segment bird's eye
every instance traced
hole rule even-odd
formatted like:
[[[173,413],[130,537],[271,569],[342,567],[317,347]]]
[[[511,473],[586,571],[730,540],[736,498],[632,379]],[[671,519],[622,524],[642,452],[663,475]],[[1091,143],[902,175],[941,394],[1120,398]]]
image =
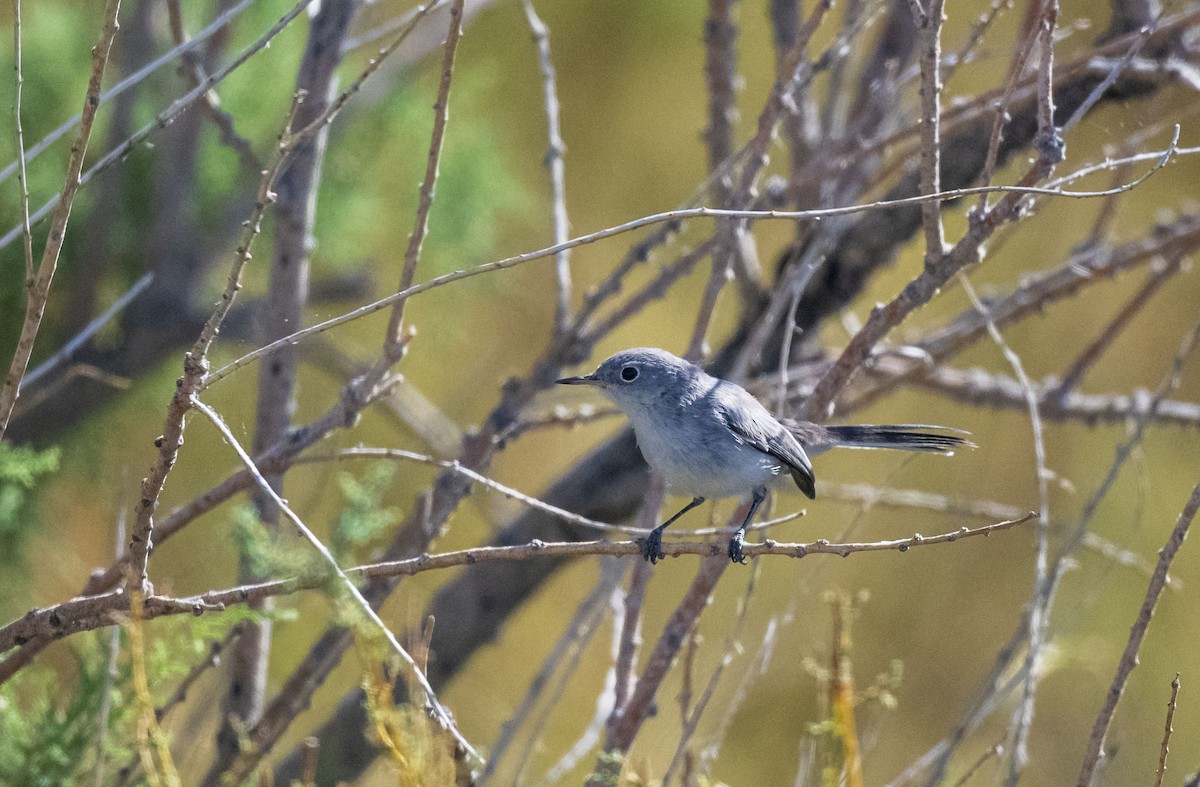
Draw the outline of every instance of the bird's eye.
[[[626,382],[631,382],[637,379],[639,375],[639,370],[633,366],[625,366],[620,373],[621,379]]]

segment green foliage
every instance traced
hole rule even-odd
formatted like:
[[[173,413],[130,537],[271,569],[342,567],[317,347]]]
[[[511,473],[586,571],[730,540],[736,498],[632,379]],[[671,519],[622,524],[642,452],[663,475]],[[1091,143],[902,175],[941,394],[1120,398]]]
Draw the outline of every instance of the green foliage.
[[[347,506],[338,519],[332,535],[331,549],[340,563],[353,559],[352,548],[375,541],[386,528],[397,520],[399,513],[395,508],[382,507],[381,502],[392,481],[395,469],[390,462],[380,462],[375,464],[366,472],[361,480],[348,473],[338,474],[337,482]]]
[[[235,509],[233,535],[240,553],[247,559],[254,574],[260,577],[292,577],[318,575],[327,573],[328,567],[308,544],[274,531],[261,521],[252,505],[246,505]]]
[[[31,666],[0,689],[0,783],[8,785],[52,785],[72,783],[94,766],[105,694],[111,698],[107,721],[115,726],[129,723],[131,710],[121,703],[117,685],[128,680],[128,669],[121,669],[118,675],[109,679],[107,662],[96,642],[109,634],[101,633],[90,639],[84,653],[77,654],[76,682],[73,691],[65,692],[58,678],[51,670]],[[113,737],[105,736],[105,760],[123,762],[133,750]]]
[[[122,650],[110,675],[112,628],[72,639],[74,664],[70,680],[36,661],[0,688],[0,784],[16,787],[89,783],[102,758],[110,781],[123,767],[135,761],[137,708],[127,650]],[[161,707],[185,675],[206,658],[213,641],[223,639],[233,625],[254,613],[231,609],[232,614],[162,620],[153,624],[154,637],[147,646],[146,663],[154,703]]]
[[[587,779],[587,784],[603,784],[616,786],[622,783],[621,778],[621,771],[624,764],[624,755],[618,751],[604,751],[599,754],[597,761],[597,768]]]
[[[390,463],[382,462],[371,467],[361,480],[347,473],[338,475],[338,483],[347,506],[335,522],[329,543],[330,549],[340,565],[348,565],[354,561],[354,547],[374,541],[398,516],[397,510],[381,506],[381,501],[391,482],[395,470]],[[285,526],[278,534],[263,524],[252,506],[246,505],[235,510],[233,534],[239,549],[248,559],[256,576],[276,578],[329,575],[330,567],[307,542],[289,535],[290,526]]]
[[[40,452],[28,446],[14,446],[6,442],[0,442],[0,565],[12,566],[18,563],[25,538],[34,529],[35,519],[31,515],[32,493],[40,478],[56,471],[59,465],[60,451],[56,446]]]

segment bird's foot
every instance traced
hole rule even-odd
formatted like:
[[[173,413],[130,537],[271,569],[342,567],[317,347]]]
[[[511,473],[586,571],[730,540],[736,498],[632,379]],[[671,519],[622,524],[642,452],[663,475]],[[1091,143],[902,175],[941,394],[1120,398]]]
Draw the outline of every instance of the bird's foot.
[[[730,541],[728,547],[728,556],[733,563],[744,564],[747,562],[742,550],[742,546],[744,541],[744,531],[740,530],[735,532]]]
[[[658,560],[664,558],[665,554],[662,548],[661,534],[661,530],[657,528],[649,533],[644,539],[639,539],[643,558],[652,564],[656,564]]]

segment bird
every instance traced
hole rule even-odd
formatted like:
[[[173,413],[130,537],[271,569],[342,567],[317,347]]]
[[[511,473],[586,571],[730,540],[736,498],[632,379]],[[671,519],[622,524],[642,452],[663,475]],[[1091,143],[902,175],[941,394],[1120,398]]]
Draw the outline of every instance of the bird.
[[[836,447],[898,449],[951,455],[958,448],[975,447],[962,430],[923,424],[875,425],[823,425],[811,422],[776,418],[755,397],[738,384],[709,375],[697,365],[659,348],[642,347],[620,351],[603,361],[592,374],[556,379],[556,384],[596,386],[628,417],[647,465],[662,477],[670,493],[693,496],[691,501],[641,540],[642,556],[652,564],[665,557],[662,547],[662,532],[690,510],[710,499],[749,496],[750,504],[744,519],[731,538],[726,552],[732,562],[746,563],[742,548],[746,530],[771,485],[789,477],[808,499],[816,498],[815,477],[810,457]]]

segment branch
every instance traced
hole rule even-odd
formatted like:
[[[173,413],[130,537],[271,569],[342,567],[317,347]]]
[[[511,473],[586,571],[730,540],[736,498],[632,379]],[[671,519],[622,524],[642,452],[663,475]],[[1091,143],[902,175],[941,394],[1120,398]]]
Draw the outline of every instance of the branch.
[[[448,117],[448,104],[456,51],[462,32],[462,19],[464,0],[454,0],[450,9],[450,27],[444,47],[439,89],[434,105],[434,121],[425,175],[419,191],[419,199],[413,231],[409,236],[398,291],[411,287],[428,227],[428,215],[434,200],[439,165]],[[405,300],[398,300],[394,304],[387,331],[381,361],[389,366],[400,360],[406,344],[403,335],[403,320]]]
[[[495,562],[520,561],[537,558],[578,558],[598,555],[641,559],[640,541],[592,541],[536,542],[500,547],[481,547],[362,565],[342,570],[349,579],[372,579],[411,576],[424,572]],[[38,637],[58,638],[110,625],[129,609],[126,592],[115,590],[102,595],[79,598],[47,608],[35,609],[0,629],[0,653]],[[951,543],[977,536],[985,537],[1029,522],[1037,515],[1031,512],[1022,517],[973,528],[967,527],[931,536],[917,534],[904,538],[871,542],[849,542],[835,543],[822,539],[810,542],[791,543],[768,540],[759,544],[747,543],[743,549],[747,557],[782,557],[796,559],[819,554],[843,557],[858,553],[882,551],[906,552],[914,548]],[[169,615],[216,613],[232,605],[329,586],[326,576],[305,576],[238,586],[183,598],[152,595],[145,600],[145,621]],[[662,545],[667,557],[695,556],[728,558],[722,542],[667,542]]]
[[[1154,787],[1161,787],[1165,773],[1171,735],[1173,731],[1173,719],[1177,704],[1178,695],[1180,688],[1180,673],[1177,672],[1171,684],[1171,692],[1161,745],[1159,759]]]
[[[941,149],[940,126],[940,101],[942,86],[940,70],[941,62],[941,33],[944,17],[944,0],[930,0],[929,13],[925,14],[917,3],[913,3],[914,12],[921,11],[917,18],[924,45],[921,56],[921,150],[920,189],[922,193],[931,194],[940,192]],[[944,252],[945,240],[939,203],[934,202],[922,203],[922,221],[925,237],[925,268],[933,268],[940,264]]]
[[[537,13],[531,0],[524,0],[523,7],[537,48],[543,84],[544,107],[547,118],[548,149],[543,162],[549,172],[551,185],[554,244],[561,244],[569,239],[569,224],[566,199],[564,161],[565,145],[561,133],[559,102],[557,94],[556,73],[551,55],[548,29]],[[570,324],[571,278],[568,249],[555,254],[557,294],[555,324],[558,334],[564,334]]]
[[[16,349],[0,392],[0,440],[4,436],[29,362],[47,303],[50,289],[60,256],[74,199],[81,183],[81,172],[100,99],[101,84],[113,42],[119,27],[117,22],[120,0],[107,0],[99,39],[92,51],[92,68],[80,118],[80,128],[71,149],[64,186],[58,200],[36,275],[30,275],[26,288],[26,309]],[[29,232],[28,202],[24,200],[24,215],[19,231],[26,239],[27,273],[32,274],[32,242]],[[22,151],[17,151],[20,157],[22,190],[26,189]],[[19,26],[13,34],[19,36]]]
[[[1099,424],[1123,425],[1131,418],[1139,417],[1149,412],[1149,395],[1139,390],[1131,394],[1085,394],[1076,392],[1060,395],[1058,378],[1048,378],[1035,385],[1039,410],[1044,419],[1054,421],[1076,421],[1092,426]],[[912,384],[966,404],[1009,409],[1026,407],[1025,397],[1019,382],[1011,377],[978,369],[961,370],[946,366],[937,366],[925,376],[914,379]],[[1163,425],[1175,425],[1195,429],[1200,428],[1200,403],[1165,399],[1153,414],[1154,422]]]
[[[1166,581],[1171,564],[1187,535],[1188,530],[1200,507],[1200,484],[1196,484],[1163,548],[1159,551],[1159,560],[1146,592],[1142,605],[1131,629],[1128,641],[1102,708],[1095,722],[1078,780],[1079,787],[1090,787],[1096,767],[1104,755],[1104,742],[1118,703],[1123,693],[1130,674],[1138,662],[1138,653]]]
[[[23,86],[21,0],[13,0],[13,23],[15,88],[13,113],[17,147],[18,183],[21,193],[22,220],[21,229],[24,243],[23,247],[25,263],[25,283],[27,291],[32,288],[35,274],[33,258],[32,237],[29,214],[29,192],[26,171],[25,148],[21,106]]]
[[[271,166],[262,172],[255,205],[249,218],[243,225],[242,233],[221,299],[215,307],[189,352],[185,354],[183,375],[177,380],[175,392],[170,402],[162,434],[154,440],[158,455],[148,474],[141,483],[140,496],[134,510],[135,516],[132,530],[127,571],[127,580],[131,589],[136,588],[143,595],[149,595],[147,564],[152,545],[154,517],[166,479],[174,465],[183,442],[185,416],[191,409],[209,367],[207,355],[241,287],[242,274],[251,256],[251,248],[261,229],[262,216],[275,197],[272,188],[281,169],[293,149],[292,144],[296,138],[290,135],[291,125],[302,99],[299,93],[293,101],[283,130],[280,134]]]

